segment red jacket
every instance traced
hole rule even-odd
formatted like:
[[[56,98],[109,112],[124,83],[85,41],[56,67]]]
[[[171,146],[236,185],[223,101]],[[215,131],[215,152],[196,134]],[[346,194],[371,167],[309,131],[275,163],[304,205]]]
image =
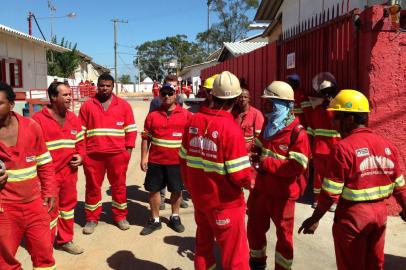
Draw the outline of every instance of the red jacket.
[[[300,125],[298,117],[292,123],[268,139],[264,139],[262,131],[255,143],[255,146],[260,148],[261,152],[261,156],[267,157],[262,164],[264,172],[257,175],[255,190],[267,193],[274,196],[283,198],[298,199],[301,191],[301,178],[307,168],[310,154],[310,147],[307,134],[304,129],[301,131],[295,131],[296,135],[292,137],[292,132]]]
[[[373,133],[370,129],[364,128],[360,128],[353,131],[351,135],[336,143],[330,156],[327,173],[324,179],[318,205],[320,209],[326,210],[340,199],[340,203],[372,201],[381,200],[388,197],[394,192],[394,196],[406,203],[406,188],[405,181],[400,169],[398,150],[384,138]]]
[[[302,107],[302,102],[304,106],[306,104],[305,97],[301,92],[303,91],[299,90],[295,90],[294,93],[294,107],[293,111],[296,117],[297,116],[298,117],[301,125],[305,128],[307,128],[308,125],[307,124],[306,119],[303,108]]]
[[[0,141],[0,160],[4,162],[8,175],[8,180],[5,186],[0,192],[0,197],[3,203],[25,203],[30,202],[42,196],[42,198],[49,197],[56,197],[56,185],[54,168],[51,156],[46,147],[40,126],[34,121],[13,112],[18,121],[18,134],[16,146],[7,147]]]
[[[240,128],[235,122],[231,113],[220,110],[213,110],[202,107],[198,113],[194,114],[186,126],[181,148],[179,154],[181,163],[182,176],[186,187],[191,194],[195,207],[209,209],[226,208],[240,206],[245,203],[241,187],[249,187],[252,180],[252,175],[250,163],[244,144],[244,140],[242,132]]]
[[[33,115],[33,119],[41,126],[47,147],[51,154],[56,172],[58,172],[66,167],[74,154],[80,154],[83,159],[85,154],[84,143],[84,131],[82,131],[82,126],[77,116],[73,112],[67,111],[65,122],[63,128],[52,116],[48,108],[44,107],[41,111]]]
[[[249,106],[249,107],[248,111],[240,114],[236,117],[237,124],[241,127],[242,131],[243,130],[246,148],[249,153],[255,139],[260,133],[264,122],[264,118],[261,112],[252,106]]]
[[[313,146],[312,153],[316,155],[328,155],[336,142],[340,140],[340,135],[338,131],[333,127],[333,121],[334,113],[331,111],[327,111],[323,105],[318,105],[313,109],[312,114],[312,126],[311,126],[313,134]]]
[[[113,94],[111,103],[107,111],[105,111],[100,102],[95,98],[91,98],[82,105],[80,109],[79,118],[85,130],[85,135],[86,149],[87,153],[118,153],[123,151],[127,148],[134,148],[137,132],[132,109],[129,103]]]
[[[168,118],[166,111],[161,106],[159,109],[149,113],[145,119],[144,130],[142,134],[142,139],[148,140],[151,144],[149,151],[148,161],[152,163],[170,165],[179,164],[179,149],[181,145],[184,129],[187,122],[191,115],[191,113],[177,104],[176,107]]]

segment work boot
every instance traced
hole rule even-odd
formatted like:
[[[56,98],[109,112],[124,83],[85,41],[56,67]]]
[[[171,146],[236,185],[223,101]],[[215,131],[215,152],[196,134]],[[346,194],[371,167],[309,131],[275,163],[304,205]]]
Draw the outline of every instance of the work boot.
[[[265,270],[266,268],[266,263],[255,260],[250,259],[249,261],[249,265],[251,270]]]
[[[188,206],[189,206],[187,202],[182,198],[180,204],[180,208],[188,208]]]
[[[333,203],[335,204],[331,205],[331,207],[327,210],[330,212],[335,212],[337,207],[337,204]]]
[[[70,241],[58,247],[58,249],[60,249],[74,255],[78,255],[83,253],[84,251],[84,249],[75,244],[71,241]]]
[[[312,206],[310,206],[314,209],[317,208],[318,204],[318,202],[313,202]]]
[[[159,210],[165,210],[165,206],[166,208],[165,203],[165,197],[162,197],[161,195],[160,207],[159,205]]]
[[[130,228],[130,224],[129,223],[126,219],[123,219],[117,222],[117,226],[122,230],[128,230]]]
[[[82,234],[86,234],[89,235],[93,233],[95,229],[98,224],[98,222],[96,221],[87,221],[85,225],[82,232],[84,233]]]
[[[173,230],[179,233],[180,233],[184,232],[185,228],[183,224],[182,225],[181,220],[179,216],[171,216],[170,218],[169,225]]]
[[[154,218],[150,218],[147,223],[146,225],[140,233],[142,235],[148,235],[155,231],[160,229],[162,228],[161,221],[157,222],[154,221]]]

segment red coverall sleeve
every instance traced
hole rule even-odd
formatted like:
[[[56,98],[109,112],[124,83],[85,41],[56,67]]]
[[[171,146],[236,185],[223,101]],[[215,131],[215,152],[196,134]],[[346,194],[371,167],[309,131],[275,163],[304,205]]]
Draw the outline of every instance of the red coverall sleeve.
[[[144,129],[142,133],[141,132],[141,137],[144,141],[145,140],[151,141],[152,133],[151,135],[152,125],[152,120],[151,113],[149,113],[146,118],[144,122]]]
[[[125,134],[125,147],[128,148],[134,148],[137,134],[137,127],[135,123],[133,112],[131,107],[127,102],[126,107],[126,117],[124,126]]]
[[[272,157],[266,157],[262,164],[262,167],[265,171],[277,176],[285,178],[292,178],[299,176],[304,173],[308,165],[308,161],[310,153],[310,149],[308,137],[306,133],[302,129],[299,133],[295,142],[289,149],[288,157],[285,159],[279,159]]]
[[[35,137],[37,169],[37,174],[41,184],[41,190],[43,198],[50,197],[56,197],[57,184],[55,175],[55,171],[50,153],[47,149],[40,126],[36,123],[32,121],[32,127]]]
[[[86,106],[86,102],[85,104],[81,106],[78,117],[80,122],[82,126],[82,130],[84,131],[84,136],[86,140],[87,125],[88,121],[88,116]],[[85,142],[86,144],[86,141]]]
[[[401,171],[399,160],[399,156],[398,151],[395,147],[393,147],[392,152],[394,153],[395,159],[395,164],[394,177],[393,181],[395,182],[395,186],[394,188],[393,195],[396,199],[402,206],[402,207],[406,207],[406,185],[404,177]]]
[[[245,145],[244,137],[241,129],[239,128],[233,129],[229,128],[224,130],[223,141],[223,147],[224,163],[227,174],[231,182],[240,187],[250,188],[253,177],[251,166],[248,155]]]
[[[179,150],[179,160],[181,175],[181,177],[186,188],[190,190],[189,187],[189,179],[187,176],[187,151],[187,147],[189,138],[188,133],[189,126],[187,124],[185,127],[184,134],[182,138],[182,142],[181,146]]]
[[[80,119],[77,119],[76,124],[76,128],[78,132],[77,131],[76,137],[76,141],[75,148],[77,153],[84,159],[86,154],[85,145],[85,130],[82,125]]]
[[[325,212],[329,209],[332,204],[337,203],[342,193],[344,187],[345,181],[350,175],[351,162],[351,158],[342,148],[338,146],[333,147],[328,163],[326,174],[324,178],[318,203],[318,208]]]
[[[254,132],[255,136],[258,136],[260,133],[262,129],[264,122],[264,117],[260,111],[258,111],[258,114],[257,112],[255,121],[254,126],[254,130],[255,128]]]

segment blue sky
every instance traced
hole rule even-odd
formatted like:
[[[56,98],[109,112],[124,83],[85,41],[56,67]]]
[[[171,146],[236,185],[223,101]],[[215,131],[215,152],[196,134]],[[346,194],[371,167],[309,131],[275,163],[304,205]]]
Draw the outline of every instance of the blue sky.
[[[119,74],[129,74],[133,77],[136,72],[131,62],[134,58],[135,50],[127,46],[136,46],[146,41],[159,39],[178,34],[186,34],[190,42],[194,40],[198,32],[204,31],[207,27],[207,0],[201,0],[117,0],[113,1],[101,0],[52,0],[56,9],[55,16],[62,16],[74,11],[77,15],[75,19],[63,18],[53,19],[53,31],[59,40],[63,37],[73,43],[77,43],[80,51],[92,57],[95,62],[110,68],[114,66],[114,54],[113,47],[114,43],[113,24],[110,20],[115,18],[128,20],[128,24],[118,24],[118,43],[125,46],[119,46],[118,68]],[[30,10],[38,18],[51,16],[47,0],[3,0],[1,4],[1,11],[0,23],[20,31],[28,33],[27,15]],[[48,41],[50,37],[51,19],[38,19],[40,26]],[[33,22],[33,35],[37,37],[42,36]],[[255,11],[251,11],[248,17],[253,18]]]

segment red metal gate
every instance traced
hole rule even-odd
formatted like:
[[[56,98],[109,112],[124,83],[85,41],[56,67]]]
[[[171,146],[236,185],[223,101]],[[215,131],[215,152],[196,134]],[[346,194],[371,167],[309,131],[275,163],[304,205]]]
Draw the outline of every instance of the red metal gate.
[[[288,74],[298,73],[301,78],[302,88],[306,95],[312,95],[312,88],[311,81],[314,76],[320,72],[331,72],[336,78],[341,89],[347,88],[358,89],[358,72],[359,68],[358,61],[358,31],[354,23],[354,18],[357,14],[357,10],[347,13],[343,15],[339,15],[339,5],[334,8],[326,11],[287,31],[282,34],[281,39],[278,43],[278,80],[285,80]],[[291,60],[289,67],[287,63],[288,55]]]
[[[228,69],[239,77],[245,79],[252,96],[254,105],[260,107],[260,102],[259,98],[264,88],[275,79],[286,80],[287,75],[297,73],[301,78],[303,91],[307,95],[312,95],[311,79],[320,72],[327,71],[332,73],[336,78],[341,89],[348,88],[363,90],[359,89],[358,76],[359,70],[358,31],[353,18],[358,14],[357,10],[343,14],[343,6],[336,5],[332,10],[328,10],[283,33],[280,40],[252,52],[226,61],[202,71],[201,78],[203,80],[212,75]],[[287,57],[294,55],[294,67],[287,67]]]

